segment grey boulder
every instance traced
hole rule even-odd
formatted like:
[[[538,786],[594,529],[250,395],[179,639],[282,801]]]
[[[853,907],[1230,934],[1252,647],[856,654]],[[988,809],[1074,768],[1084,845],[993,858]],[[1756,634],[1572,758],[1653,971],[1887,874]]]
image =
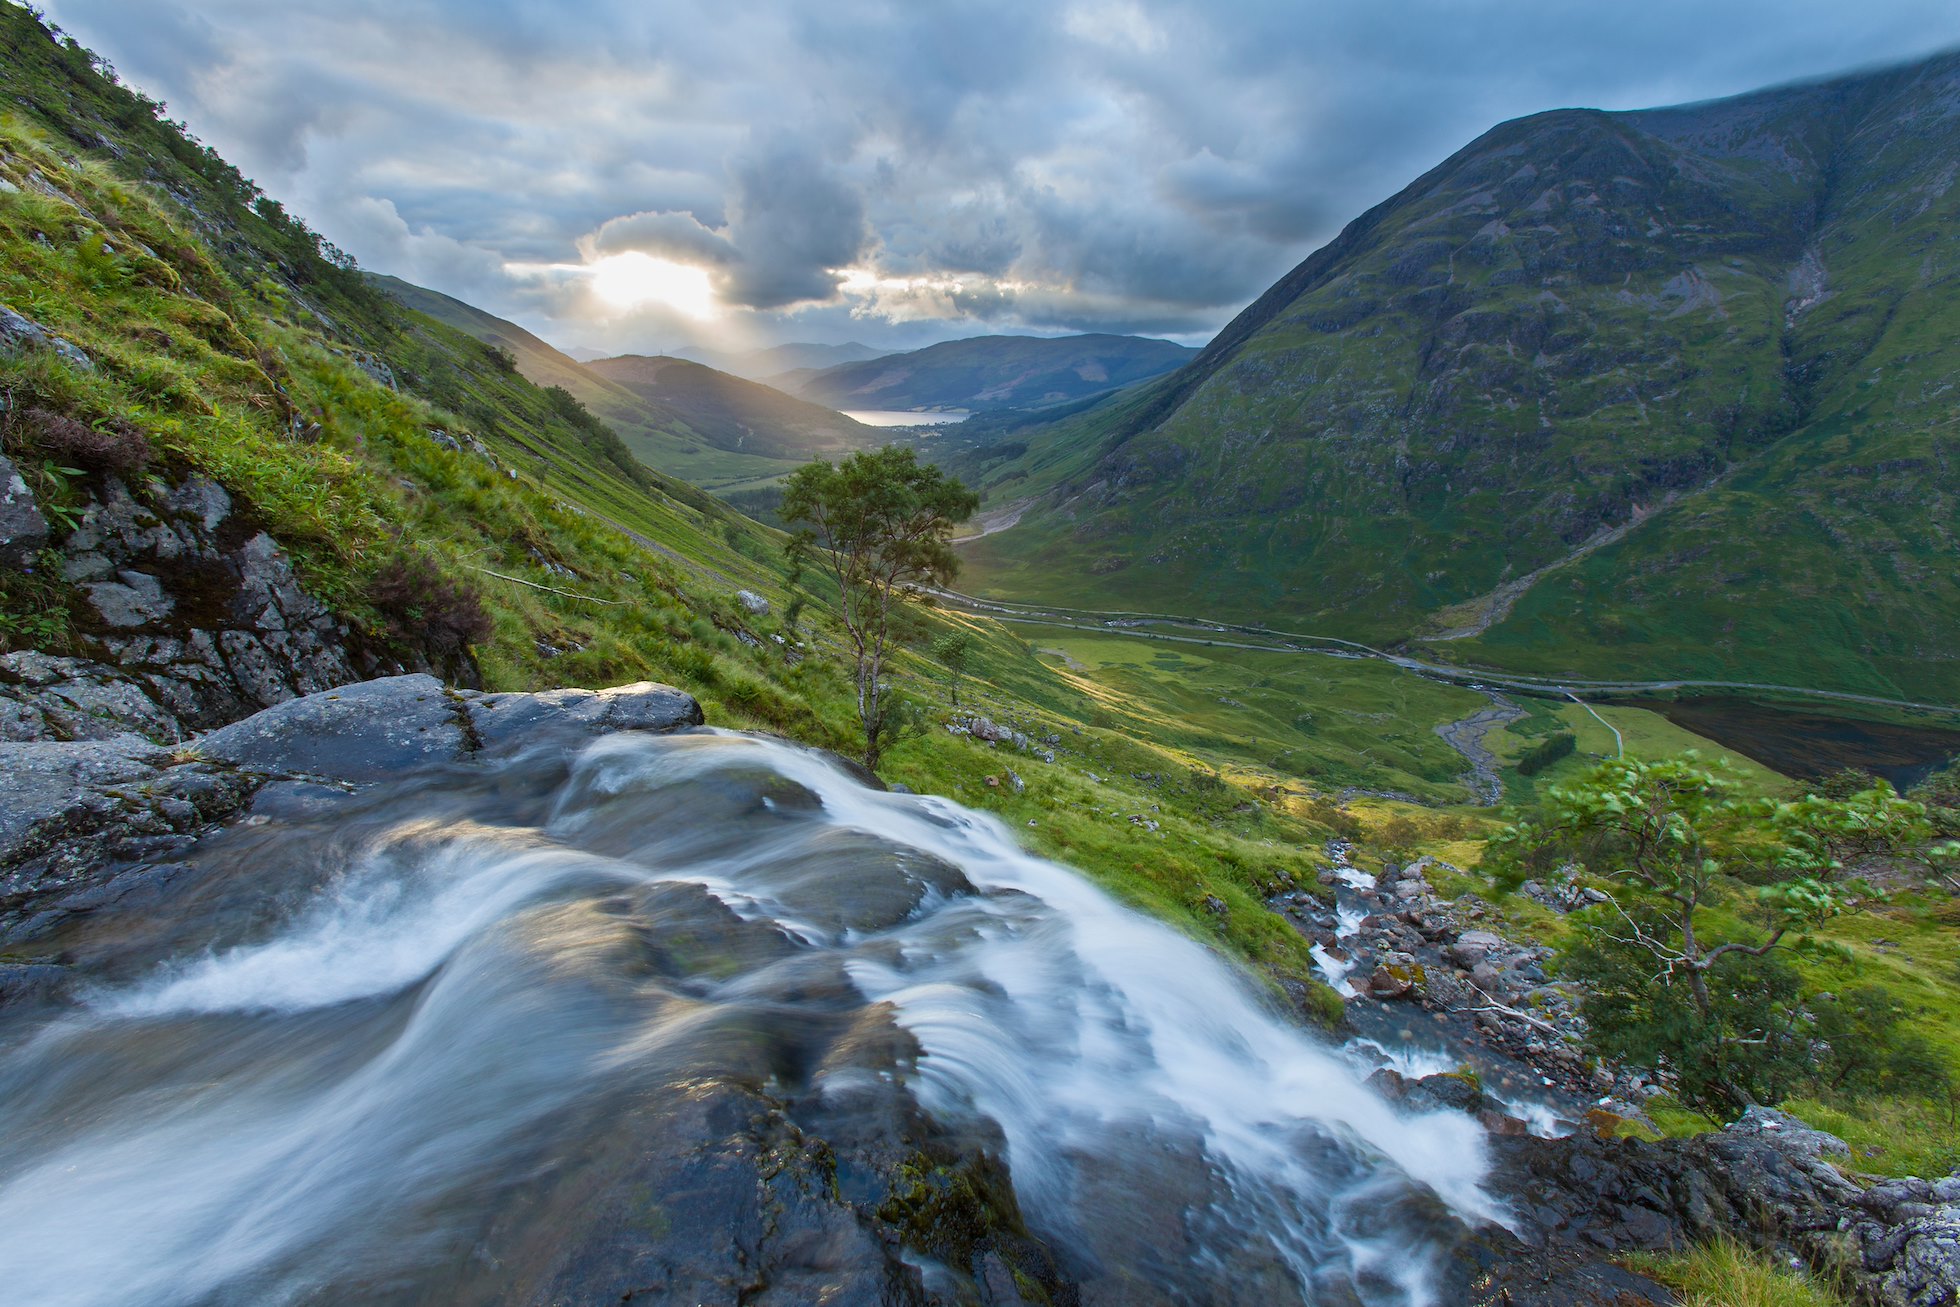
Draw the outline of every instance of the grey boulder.
[[[478,751],[511,750],[535,743],[571,743],[619,731],[665,731],[702,724],[702,712],[694,698],[672,687],[644,682],[600,690],[564,689],[535,693],[485,694],[450,690],[425,673],[362,682],[284,702],[202,737],[195,746],[200,757],[267,774],[307,776],[351,783],[381,780],[422,765],[463,759]]]
[[[195,747],[202,757],[261,772],[306,775],[347,782],[376,781],[420,765],[460,759],[470,747],[459,704],[436,678],[423,673],[361,682],[280,703],[201,738]]]
[[[652,682],[640,682],[601,690],[563,689],[537,693],[467,694],[461,695],[479,744],[486,750],[503,750],[540,742],[585,738],[616,731],[666,731],[700,725],[704,719],[698,702],[682,691]]]
[[[94,364],[87,353],[71,342],[48,331],[40,324],[5,306],[0,304],[0,347],[11,350],[23,347],[37,347],[49,350],[79,370],[94,371]]]
[[[169,754],[141,737],[125,735],[108,740],[80,742],[0,742],[0,776],[5,780],[5,798],[0,803],[0,866],[15,860],[51,824],[76,817],[81,810],[113,808],[114,800],[106,791],[151,780],[169,760]]]

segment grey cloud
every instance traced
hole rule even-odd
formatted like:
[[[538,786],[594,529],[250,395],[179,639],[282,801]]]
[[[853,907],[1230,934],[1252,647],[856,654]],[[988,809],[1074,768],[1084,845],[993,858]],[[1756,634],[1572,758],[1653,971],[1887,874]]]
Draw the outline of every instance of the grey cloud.
[[[666,211],[654,213],[641,213],[609,220],[587,239],[583,246],[596,256],[636,252],[687,262],[726,265],[737,261],[736,251],[726,238],[690,214]]]
[[[594,257],[633,251],[713,268],[717,284],[726,302],[749,308],[772,309],[807,301],[824,301],[835,297],[839,278],[833,270],[852,264],[869,239],[860,195],[812,158],[806,146],[780,139],[759,152],[734,163],[727,225],[715,230],[691,214],[669,211],[639,213],[605,222],[581,244]]]
[[[996,330],[1117,329],[1202,337],[1356,215],[1502,119],[1568,104],[1625,108],[1719,95],[1960,44],[1960,13],[1946,0],[1657,0],[1609,9],[1554,0],[942,0],[753,0],[738,13],[708,0],[580,0],[551,6],[505,0],[45,0],[52,13],[324,233],[372,266],[458,294],[568,342],[638,348],[679,343],[694,326],[656,310],[624,315],[595,300],[585,279],[524,272],[633,248],[705,267],[730,311],[725,328],[754,338],[907,341]],[[868,267],[879,289],[845,296],[833,269]]]
[[[832,299],[839,279],[830,271],[853,263],[869,238],[862,198],[795,140],[780,139],[740,162],[734,171],[730,229],[732,242],[741,257],[728,274],[727,295],[733,302],[763,310],[809,300]]]

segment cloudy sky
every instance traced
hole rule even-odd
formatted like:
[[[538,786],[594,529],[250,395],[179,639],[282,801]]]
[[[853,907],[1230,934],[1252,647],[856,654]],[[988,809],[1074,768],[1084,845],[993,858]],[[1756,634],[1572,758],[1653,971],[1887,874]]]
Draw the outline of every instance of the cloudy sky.
[[[651,351],[693,341],[731,346],[856,339],[892,349],[981,332],[1127,331],[1199,342],[1347,221],[1498,121],[1555,106],[1628,108],[1706,98],[1960,46],[1960,5],[1943,0],[1046,0],[42,0],[55,19],[365,266],[433,287],[519,321],[560,345]]]

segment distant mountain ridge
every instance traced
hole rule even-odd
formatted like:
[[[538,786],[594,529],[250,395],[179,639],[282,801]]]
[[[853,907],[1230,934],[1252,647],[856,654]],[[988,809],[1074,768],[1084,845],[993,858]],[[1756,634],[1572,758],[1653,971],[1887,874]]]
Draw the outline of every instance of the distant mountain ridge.
[[[686,359],[667,356],[626,356],[598,360],[584,366],[590,371],[652,402],[685,414],[691,429],[720,449],[775,458],[805,459],[845,453],[883,442],[877,431],[830,409]]]
[[[702,346],[691,346],[670,351],[670,356],[693,361],[741,378],[773,384],[772,379],[786,373],[802,371],[819,371],[827,368],[884,357],[889,352],[854,342],[835,344],[794,342],[746,351],[723,350]]]
[[[676,359],[602,359],[582,364],[519,326],[446,295],[391,277],[368,273],[370,282],[400,303],[505,351],[519,372],[537,385],[562,387],[613,428],[640,459],[655,468],[714,489],[777,476],[808,460],[880,443],[877,432],[825,408],[698,364]]]
[[[1905,697],[1960,694],[1960,188],[1960,56],[1700,105],[1626,113],[1566,109],[1502,124],[1351,225],[1238,316],[1188,368],[1052,427],[1023,430],[983,475],[997,500],[1039,495],[1017,526],[971,546],[974,581],[1003,593],[1279,621],[1376,640],[1429,637],[1428,651],[1533,668],[1823,683]]]
[[[986,336],[943,342],[917,350],[778,379],[801,397],[841,410],[900,410],[934,408],[994,409],[1036,408],[1115,390],[1177,369],[1198,355],[1196,350],[1164,340],[1102,333],[1061,337]]]

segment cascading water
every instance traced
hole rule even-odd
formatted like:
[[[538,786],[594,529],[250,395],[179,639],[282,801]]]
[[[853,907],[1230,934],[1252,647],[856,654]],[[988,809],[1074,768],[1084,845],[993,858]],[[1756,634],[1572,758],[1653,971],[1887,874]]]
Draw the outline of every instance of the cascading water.
[[[627,1144],[713,1126],[711,1083],[760,1085],[843,1120],[860,1098],[904,1086],[935,1121],[1000,1148],[1028,1223],[1093,1302],[1433,1302],[1438,1259],[1469,1222],[1487,1220],[1481,1132],[1465,1116],[1399,1114],[1363,1087],[1342,1057],[1265,1009],[1243,980],[1192,941],[1115,903],[1076,873],[1025,854],[997,822],[944,800],[873,792],[815,754],[748,736],[700,733],[604,737],[568,762],[534,757],[437,772],[352,798],[270,796],[257,817],[199,845],[194,877],[152,917],[76,946],[106,960],[79,1006],[13,1021],[0,1056],[0,1278],[11,1301],[48,1307],[124,1304],[530,1301],[551,1278],[593,1192],[626,1193]],[[640,1142],[640,1158],[683,1158],[639,1187],[654,1223],[689,1152]]]

